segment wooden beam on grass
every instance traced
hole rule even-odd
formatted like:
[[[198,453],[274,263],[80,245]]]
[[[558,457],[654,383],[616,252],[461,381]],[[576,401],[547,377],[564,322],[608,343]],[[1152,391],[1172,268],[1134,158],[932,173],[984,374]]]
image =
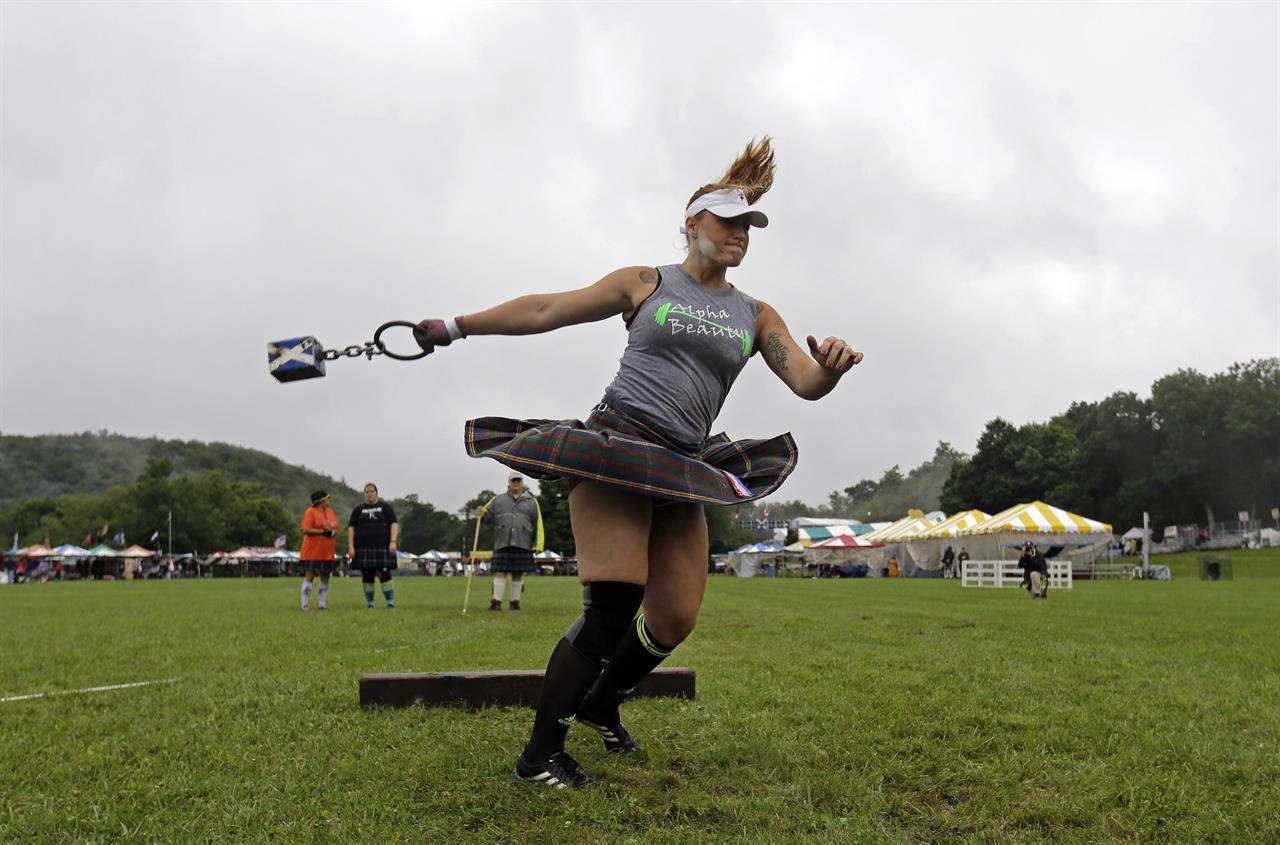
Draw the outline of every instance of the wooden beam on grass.
[[[490,706],[535,706],[544,673],[540,671],[519,670],[477,672],[407,673],[371,674],[362,676],[359,683],[360,705],[367,706],[405,707],[420,704],[432,706],[463,706],[474,709]],[[695,698],[695,671],[686,667],[664,667],[655,670],[641,682],[631,697],[671,697],[689,699]]]

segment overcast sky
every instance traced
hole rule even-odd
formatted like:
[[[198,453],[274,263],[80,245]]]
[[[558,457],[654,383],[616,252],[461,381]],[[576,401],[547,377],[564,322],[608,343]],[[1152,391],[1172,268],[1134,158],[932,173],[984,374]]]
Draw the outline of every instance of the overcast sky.
[[[311,333],[329,348],[365,342],[382,321],[469,313],[524,293],[578,288],[623,265],[679,263],[683,206],[695,188],[716,178],[751,137],[774,137],[779,178],[761,205],[772,218],[729,281],[778,308],[795,335],[844,336],[867,359],[821,402],[796,399],[756,357],[742,374],[716,425],[737,437],[795,433],[801,464],[778,496],[820,504],[832,490],[928,459],[940,439],[971,452],[986,422],[997,415],[1021,425],[1121,390],[1148,395],[1152,380],[1183,367],[1217,373],[1237,361],[1280,354],[1280,5],[1273,3],[995,4],[427,4],[6,2],[0,8],[0,432],[18,434],[95,430],[242,444],[359,484],[374,479],[388,498],[412,493],[452,511],[482,487],[502,488],[503,468],[464,456],[462,426],[468,416],[584,417],[613,375],[626,338],[620,319],[529,338],[472,338],[419,362],[339,360],[324,379],[280,385],[266,371],[266,342]]]

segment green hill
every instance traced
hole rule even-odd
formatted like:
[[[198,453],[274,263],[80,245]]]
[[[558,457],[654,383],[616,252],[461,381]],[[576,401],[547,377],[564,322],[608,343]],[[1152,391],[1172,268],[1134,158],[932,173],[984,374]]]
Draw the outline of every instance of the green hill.
[[[78,494],[102,494],[113,488],[128,486],[140,476],[148,459],[159,458],[170,460],[176,477],[199,476],[215,468],[229,479],[258,483],[293,512],[300,513],[308,506],[310,492],[321,487],[332,494],[335,508],[340,514],[356,505],[362,494],[330,476],[288,463],[262,451],[221,443],[132,437],[101,431],[92,433],[25,436],[0,434],[0,511],[7,510],[26,500]]]

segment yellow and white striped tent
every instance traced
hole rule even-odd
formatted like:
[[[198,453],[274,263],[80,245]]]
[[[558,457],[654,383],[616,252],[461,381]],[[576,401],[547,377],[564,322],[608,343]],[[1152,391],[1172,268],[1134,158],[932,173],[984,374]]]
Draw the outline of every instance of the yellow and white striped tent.
[[[930,539],[940,539],[956,537],[962,530],[972,528],[978,524],[990,519],[990,515],[980,510],[976,510],[962,511],[955,514],[928,530],[920,533],[911,539],[917,540]]]
[[[1001,533],[1056,534],[1111,534],[1112,525],[1073,514],[1067,511],[1039,501],[1014,506],[978,524],[959,531],[958,536],[982,535]]]
[[[1111,538],[1112,525],[1071,513],[1066,510],[1038,501],[1013,506],[976,525],[958,532],[957,540],[965,544],[973,559],[1002,559],[1011,553],[1010,547],[1031,541],[1042,547],[1063,546],[1064,554],[1091,556],[1106,548]]]
[[[934,527],[932,523],[921,515],[918,510],[883,528],[858,538],[866,542],[888,544],[902,542]]]
[[[941,558],[944,548],[948,545],[952,545],[961,530],[970,528],[988,519],[989,515],[979,510],[960,511],[940,523],[905,539],[906,555],[903,562],[909,574],[915,574],[915,569],[927,570],[931,573],[940,571],[942,567]]]

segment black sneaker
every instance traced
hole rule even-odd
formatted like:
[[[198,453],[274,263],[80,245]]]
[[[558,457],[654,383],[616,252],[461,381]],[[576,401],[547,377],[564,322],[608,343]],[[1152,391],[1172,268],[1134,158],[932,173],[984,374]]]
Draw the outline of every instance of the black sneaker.
[[[599,782],[585,773],[577,762],[566,752],[561,751],[551,756],[545,763],[537,765],[526,762],[523,753],[518,757],[515,766],[515,773],[517,781],[551,786],[558,789],[568,788],[579,789],[596,786]]]
[[[599,718],[589,711],[584,701],[574,719],[579,723],[596,730],[600,735],[608,753],[635,753],[641,750],[637,742],[627,729],[620,721],[603,719]]]

